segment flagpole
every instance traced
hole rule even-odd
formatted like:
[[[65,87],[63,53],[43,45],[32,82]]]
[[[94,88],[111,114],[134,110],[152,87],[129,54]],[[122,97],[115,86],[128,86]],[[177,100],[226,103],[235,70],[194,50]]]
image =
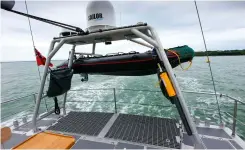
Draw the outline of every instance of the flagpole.
[[[36,48],[35,47],[33,34],[30,21],[30,19],[28,16],[29,27],[32,39],[33,48],[35,56],[36,58],[36,50],[35,52]],[[39,76],[40,81],[41,83],[41,78],[40,73],[39,66],[37,65]],[[25,1],[25,3],[27,14],[29,14],[26,0]]]

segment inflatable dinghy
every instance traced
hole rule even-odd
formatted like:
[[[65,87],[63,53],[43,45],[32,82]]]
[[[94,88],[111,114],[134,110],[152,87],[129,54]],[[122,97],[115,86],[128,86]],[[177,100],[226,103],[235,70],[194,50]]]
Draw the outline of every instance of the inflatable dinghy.
[[[161,63],[159,59],[156,54],[156,51],[153,49],[152,51],[148,51],[144,53],[133,52],[127,53],[119,53],[115,54],[96,57],[81,57],[75,60],[72,66],[75,75],[76,74],[84,73],[91,74],[111,75],[126,76],[140,76],[145,75],[156,74],[158,69],[157,63]],[[194,56],[194,52],[193,49],[185,45],[185,46],[176,47],[165,50],[166,53],[171,65],[173,68],[177,66],[181,63],[187,62],[192,60]],[[67,61],[58,67],[59,68],[67,68]]]

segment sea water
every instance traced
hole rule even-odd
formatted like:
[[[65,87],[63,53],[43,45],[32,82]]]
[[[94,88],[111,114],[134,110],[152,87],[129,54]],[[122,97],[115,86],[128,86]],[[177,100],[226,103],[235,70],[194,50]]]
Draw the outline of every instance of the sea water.
[[[114,101],[116,101],[117,112],[135,114],[146,115],[160,117],[167,117],[174,118],[179,116],[174,106],[161,94],[158,84],[158,79],[156,75],[130,77],[126,76],[115,76],[89,75],[89,81],[82,83],[80,75],[74,75],[72,81],[72,90],[68,93],[66,106],[68,110],[79,111],[92,111],[115,112],[115,105]],[[12,123],[12,119],[20,119],[24,116],[31,118],[34,108],[36,94],[32,95],[38,92],[40,85],[40,76],[42,76],[43,66],[39,67],[41,74],[39,75],[36,62],[7,62],[1,63],[1,115],[2,123]],[[220,56],[218,57],[210,57],[213,76],[215,83],[215,87],[218,93],[226,94],[245,102],[245,56]],[[194,57],[191,68],[184,72],[180,67],[176,67],[174,71],[179,82],[182,91],[207,92],[214,93],[214,89],[209,67],[205,57]],[[189,93],[183,93],[191,114],[199,116],[203,120],[209,117],[213,123],[219,123],[220,121],[216,99],[214,95],[197,94]],[[231,116],[233,113],[234,101],[219,95],[217,98],[220,106],[222,122],[225,122],[228,127],[231,127],[233,121]],[[238,118],[237,127],[239,135],[245,137],[245,126],[240,122],[245,122],[245,106],[238,103]],[[52,99],[47,98],[41,102],[40,114],[53,107],[54,103]],[[9,103],[3,103],[3,102],[17,98],[17,100]],[[58,97],[61,106],[62,106],[63,96]],[[63,61],[52,61],[56,66]],[[47,91],[49,77],[46,82],[45,91]],[[185,63],[182,67],[187,67],[189,63]],[[115,87],[115,97],[113,90]]]

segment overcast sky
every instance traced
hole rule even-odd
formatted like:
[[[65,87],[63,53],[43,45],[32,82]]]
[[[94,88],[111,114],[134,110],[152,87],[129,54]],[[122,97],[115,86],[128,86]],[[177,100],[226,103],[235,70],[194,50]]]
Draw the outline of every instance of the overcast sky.
[[[140,22],[146,22],[151,26],[155,27],[161,39],[164,48],[168,48],[183,45],[188,45],[196,51],[204,50],[204,47],[194,3],[191,1],[179,1],[175,2],[161,1],[156,2],[150,1],[127,1],[123,2],[117,1],[112,1],[116,12],[117,26],[131,25]],[[207,44],[208,50],[237,49],[245,49],[245,1],[226,2],[215,2],[208,1],[204,2],[197,2],[202,22]],[[27,18],[1,10],[1,61],[35,60]],[[28,1],[29,13],[38,16],[78,26],[84,29],[86,28],[86,6],[88,2],[84,1],[53,1]],[[44,55],[46,56],[50,42],[54,36],[58,36],[61,29],[57,27],[44,23],[35,20],[31,20],[36,48]],[[136,51],[143,52],[149,49],[137,45],[126,40],[126,42],[115,42],[109,46],[102,44],[97,46],[96,52],[104,54],[114,52],[121,52]],[[67,59],[71,46],[64,46],[53,59]],[[24,2],[17,1],[15,5],[14,9],[19,11],[26,12]],[[77,51],[91,52],[91,46],[82,47],[77,47]]]

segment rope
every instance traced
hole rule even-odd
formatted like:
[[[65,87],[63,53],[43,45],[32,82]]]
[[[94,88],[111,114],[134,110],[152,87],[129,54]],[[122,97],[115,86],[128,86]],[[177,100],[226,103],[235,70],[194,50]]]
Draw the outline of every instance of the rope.
[[[54,99],[55,107],[54,105],[55,110],[55,114],[58,115],[60,114],[60,107],[59,106],[57,97],[54,97]]]
[[[35,58],[36,56],[35,48],[36,49],[35,47],[34,38],[31,25],[30,19],[28,16],[28,19],[29,27],[32,39],[32,41],[34,52]],[[41,77],[39,67],[37,64],[38,71],[40,82],[41,85]],[[25,5],[27,14],[29,14],[29,13],[26,0],[25,1]],[[45,103],[46,111],[48,111],[46,100],[45,98]]]
[[[166,50],[174,54],[178,57],[179,64],[182,69],[182,70],[186,71],[187,70],[191,67],[192,63],[192,61],[188,61],[190,62],[188,67],[186,68],[184,68],[181,64],[180,58],[178,54],[175,52],[171,50]],[[161,78],[155,85],[156,88],[160,86],[161,80]],[[160,68],[161,68],[159,63],[158,66]]]
[[[184,68],[181,64],[180,58],[178,54],[175,52],[171,50],[166,50],[174,54],[178,57],[179,64],[182,69],[183,70],[187,70],[191,67],[192,63],[192,61],[188,61],[190,62],[188,67],[186,68]]]
[[[35,48],[36,50],[35,46],[33,34],[31,24],[29,16],[28,19],[29,27],[32,39],[32,42],[34,50],[35,57],[36,57]],[[29,14],[26,0],[25,1],[25,5],[27,14]],[[39,76],[40,81],[41,83],[41,79],[39,67],[37,65]]]
[[[201,31],[204,44],[207,58],[208,59],[207,62],[209,65],[210,72],[212,81],[215,94],[217,106],[218,108],[220,120],[220,123],[222,123],[222,120],[220,110],[219,102],[217,97],[214,79],[212,72],[212,70],[210,62],[208,53],[205,39],[202,26],[199,14],[198,9],[196,2],[196,0],[194,0],[195,5],[198,18]]]
[[[160,78],[159,81],[155,84],[155,88],[158,88],[159,87],[162,80]]]

